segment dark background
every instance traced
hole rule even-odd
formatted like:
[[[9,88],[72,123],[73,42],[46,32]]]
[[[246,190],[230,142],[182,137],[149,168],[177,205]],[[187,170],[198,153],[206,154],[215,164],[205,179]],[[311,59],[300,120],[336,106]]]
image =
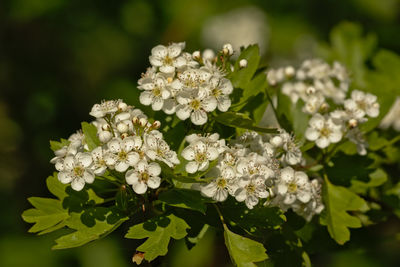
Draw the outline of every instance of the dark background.
[[[188,52],[216,45],[206,41],[215,37],[207,35],[207,27],[232,10],[248,10],[241,19],[250,21],[252,12],[256,12],[261,24],[264,61],[273,66],[289,63],[297,64],[303,58],[315,56],[320,44],[329,42],[330,29],[344,20],[360,23],[366,32],[371,32],[377,35],[380,47],[400,53],[400,0],[333,0],[227,1],[171,0],[167,1],[51,0],[1,0],[0,5],[0,201],[1,205],[0,234],[0,266],[106,266],[128,266],[135,248],[120,241],[122,232],[85,247],[64,251],[50,251],[54,235],[36,237],[27,233],[29,226],[19,217],[23,210],[29,208],[26,198],[32,196],[48,196],[44,179],[53,172],[53,166],[49,163],[52,153],[49,148],[49,139],[66,138],[80,127],[80,121],[91,120],[88,114],[93,104],[103,99],[122,98],[130,104],[136,104],[138,96],[136,84],[140,74],[146,70],[151,48],[160,43],[165,44],[174,41],[186,41]],[[366,241],[374,245],[375,253],[370,253],[363,248],[353,247],[323,255],[315,259],[319,266],[386,266],[398,260],[399,245],[385,239],[385,231],[389,234],[394,232],[387,229],[378,235],[372,227]],[[182,242],[175,243],[166,262],[171,266],[205,266],[228,259],[220,243],[214,241],[220,237],[209,234],[194,251],[187,252]],[[235,43],[228,37],[237,34],[234,29],[219,29],[218,36],[229,36],[223,41]],[[257,31],[258,27],[250,27],[249,31]]]

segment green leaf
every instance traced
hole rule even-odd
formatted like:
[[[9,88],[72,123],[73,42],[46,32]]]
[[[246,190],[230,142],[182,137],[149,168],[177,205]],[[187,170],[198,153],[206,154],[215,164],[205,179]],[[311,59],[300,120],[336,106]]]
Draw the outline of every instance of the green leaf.
[[[90,151],[97,147],[101,144],[98,138],[97,133],[97,127],[92,124],[90,124],[86,122],[82,122],[81,127],[82,125],[82,130],[85,137],[85,141],[88,146]]]
[[[383,184],[387,181],[387,176],[386,172],[381,169],[376,169],[375,171],[369,174],[370,181],[366,182],[365,182],[357,180],[352,180],[351,183],[351,187],[350,189],[354,192],[360,194],[364,193],[365,194],[368,189],[372,187],[377,187]]]
[[[56,151],[64,147],[64,146],[68,146],[70,142],[71,141],[69,141],[65,139],[60,139],[60,142],[56,141],[50,141],[50,147],[52,151]]]
[[[243,93],[238,102],[238,103],[235,104],[231,106],[230,110],[234,111],[238,111],[244,107],[249,101],[249,99],[255,98],[259,93],[264,93],[264,92],[268,85],[265,73],[260,73],[246,85],[243,89]]]
[[[273,128],[268,128],[257,126],[256,126],[252,120],[245,115],[241,113],[227,112],[219,114],[215,119],[218,122],[227,126],[240,128],[244,129],[251,130],[263,133],[278,133],[277,129]]]
[[[350,232],[348,228],[357,228],[361,227],[361,223],[360,219],[351,215],[346,211],[358,211],[367,209],[367,205],[365,201],[353,192],[344,187],[332,185],[326,176],[323,188],[323,198],[326,209],[325,213],[325,217],[322,217],[321,223],[326,224],[330,235],[337,243],[341,245],[350,240]]]
[[[67,184],[63,184],[58,180],[56,171],[55,173],[54,171],[53,176],[49,176],[46,180],[46,184],[49,191],[60,200],[63,200],[68,194],[66,193],[66,189],[68,186]]]
[[[192,190],[186,189],[178,189],[174,188],[164,192],[159,195],[159,200],[160,200],[171,206],[195,210],[205,214],[207,206],[206,207],[205,201],[210,200],[201,196],[200,192]]]
[[[235,88],[245,88],[251,80],[255,73],[258,67],[260,59],[259,53],[259,49],[258,45],[249,45],[246,49],[242,51],[239,57],[235,63],[234,70],[228,77],[232,83]],[[239,63],[241,59],[246,59],[248,63],[247,68],[240,68]]]
[[[29,232],[35,233],[39,232],[39,234],[44,231],[54,227],[69,217],[68,212],[63,208],[60,200],[46,198],[32,197],[27,200],[36,208],[29,209],[23,212],[22,217],[26,222],[31,223],[35,223],[29,230]],[[58,229],[57,226],[54,230]]]
[[[132,226],[124,237],[134,239],[141,239],[148,238],[145,242],[137,248],[137,251],[144,252],[144,256],[147,261],[153,261],[156,257],[166,255],[168,250],[168,245],[171,238],[178,239],[184,238],[187,234],[186,230],[191,227],[182,219],[171,214],[167,216],[162,216],[151,219],[143,223]]]
[[[229,230],[225,224],[224,227],[224,233],[225,243],[230,255],[233,262],[239,267],[247,267],[256,266],[255,262],[265,261],[268,257],[266,250],[262,244],[253,240],[244,237],[234,233]]]
[[[128,217],[123,217],[113,213],[109,208],[99,207],[99,208],[88,210],[80,214],[78,213],[71,213],[70,219],[66,220],[66,225],[70,228],[76,230],[69,234],[63,236],[55,240],[56,244],[52,249],[63,249],[81,246],[89,242],[103,237],[107,235],[119,227],[124,221],[128,220]]]

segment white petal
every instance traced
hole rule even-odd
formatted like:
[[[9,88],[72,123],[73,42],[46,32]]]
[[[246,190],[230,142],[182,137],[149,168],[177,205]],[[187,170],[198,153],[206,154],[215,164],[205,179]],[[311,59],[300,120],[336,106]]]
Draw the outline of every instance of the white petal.
[[[329,139],[325,137],[322,137],[316,140],[316,145],[320,148],[324,148],[328,147],[330,143]]]
[[[173,114],[174,112],[175,114],[176,108],[176,103],[174,99],[168,99],[164,100],[163,108],[162,108],[165,113],[169,115]]]
[[[174,66],[166,65],[162,65],[159,69],[161,72],[166,73],[173,73],[175,71],[175,67]]]
[[[342,132],[339,130],[334,130],[334,132],[333,130],[329,136],[329,140],[331,143],[335,143],[339,142],[342,138]]]
[[[318,113],[317,112],[309,121],[309,125],[313,128],[319,130],[321,130],[324,126],[325,120],[323,116]]]
[[[217,149],[212,147],[208,147],[207,152],[207,156],[208,160],[212,161],[218,158],[219,154]]]
[[[286,185],[287,184],[278,184],[277,187],[277,193],[281,195],[285,195],[287,193],[287,189],[288,189]]]
[[[202,153],[206,152],[207,146],[204,142],[201,141],[197,141],[192,145],[196,153]]]
[[[320,132],[313,128],[307,128],[306,132],[305,133],[305,137],[308,139],[306,140],[314,141],[318,139],[320,135]]]
[[[153,102],[153,95],[152,93],[148,91],[145,91],[141,93],[139,99],[141,104],[148,106],[149,105]]]
[[[185,105],[178,105],[176,108],[176,114],[179,119],[184,120],[185,120],[190,117],[191,111],[190,107],[189,107]]]
[[[229,108],[231,105],[231,101],[229,97],[227,96],[220,96],[218,99],[218,106],[217,104],[218,110],[219,110],[223,112],[226,112]]]
[[[161,58],[156,56],[149,56],[149,60],[151,65],[153,66],[157,66],[156,67],[162,66],[163,62]]]
[[[70,172],[64,172],[62,171],[58,173],[58,178],[61,183],[66,184],[70,183],[72,181],[73,177]]]
[[[151,176],[147,182],[148,187],[154,189],[155,189],[159,187],[161,182],[161,178],[159,177],[155,177]]]
[[[167,56],[168,54],[168,50],[165,46],[161,45],[157,45],[156,47],[152,48],[151,52],[153,56],[155,56],[159,58],[163,58]]]
[[[228,196],[228,192],[226,190],[220,189],[221,190],[217,190],[216,194],[214,195],[213,199],[217,201],[222,202],[226,200]]]
[[[126,182],[131,185],[138,182],[139,177],[137,172],[135,170],[131,169],[132,170],[127,171],[125,175]]]
[[[258,198],[252,195],[250,196],[248,196],[245,201],[246,206],[250,209],[251,209],[256,205],[257,205],[259,201]]]
[[[73,181],[71,183],[71,187],[76,191],[81,191],[83,188],[85,184],[85,182],[83,178],[75,178],[77,179],[73,179]]]
[[[218,188],[216,184],[213,182],[201,187],[201,193],[205,196],[211,198],[214,196]]]
[[[205,112],[201,110],[196,110],[198,111],[194,111],[191,115],[191,120],[193,124],[198,125],[202,125],[206,123],[208,118],[206,112]]]
[[[247,197],[246,190],[243,188],[238,189],[235,193],[235,197],[238,202],[243,202],[246,198]]]
[[[311,194],[309,192],[305,191],[300,191],[297,193],[297,197],[301,202],[306,203],[311,199]]]
[[[117,153],[121,151],[120,139],[114,138],[113,139],[109,141],[107,145],[109,149],[112,153]]]
[[[290,167],[285,167],[285,168],[281,170],[281,177],[282,181],[284,181],[286,183],[290,183],[294,178],[295,173],[293,169]]]
[[[198,168],[198,163],[197,163],[194,161],[190,161],[190,163],[189,161],[185,167],[186,172],[190,173],[194,173],[197,172]]]
[[[195,152],[193,148],[191,146],[187,146],[189,147],[184,148],[181,153],[182,157],[187,160],[192,161],[190,160],[194,160],[195,156]]]
[[[148,172],[150,175],[155,177],[160,175],[161,171],[161,168],[159,164],[155,162],[153,162],[149,164],[147,170],[148,168]]]
[[[170,58],[175,58],[179,56],[182,50],[182,47],[178,44],[171,44],[168,48],[168,54]]]
[[[217,100],[213,97],[209,97],[205,99],[204,99],[201,104],[202,104],[202,108],[206,111],[209,112],[211,112],[215,110],[217,106]]]
[[[90,184],[94,182],[95,177],[94,173],[90,170],[85,170],[83,174],[83,178],[85,182]]]
[[[162,98],[158,97],[157,97],[153,99],[152,108],[154,111],[158,111],[162,109],[164,102]]]
[[[203,162],[202,161],[199,165],[198,170],[201,171],[205,171],[209,166],[209,162],[207,161]]]
[[[64,160],[64,168],[67,170],[72,170],[74,168],[75,164],[75,160],[73,156],[67,156]]]
[[[148,167],[148,164],[146,160],[140,160],[137,164],[136,169],[138,170],[136,171],[142,172],[146,172]]]
[[[134,184],[133,183],[132,187],[135,192],[135,193],[140,194],[144,194],[147,190],[147,184],[143,182],[138,182]]]
[[[222,78],[220,84],[221,84],[220,88],[223,94],[228,95],[232,93],[233,89],[232,83],[230,82],[231,81],[225,78]]]
[[[134,166],[138,162],[140,158],[138,153],[136,152],[131,152],[129,153],[128,153],[127,157],[127,161],[126,161],[130,166]]]
[[[296,196],[292,194],[287,194],[283,202],[285,203],[283,204],[289,205],[295,202],[296,198]]]
[[[129,168],[129,164],[126,162],[118,161],[115,165],[115,170],[119,172],[124,172]]]

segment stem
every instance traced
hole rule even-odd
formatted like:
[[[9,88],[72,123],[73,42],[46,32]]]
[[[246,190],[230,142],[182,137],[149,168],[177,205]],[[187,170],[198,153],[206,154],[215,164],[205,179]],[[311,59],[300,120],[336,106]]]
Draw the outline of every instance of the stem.
[[[227,226],[224,219],[222,214],[217,204],[213,204],[213,205],[215,208],[218,214],[221,221],[221,224],[222,222],[224,228],[227,228]]]
[[[113,201],[115,201],[115,197],[110,197],[112,198],[108,198],[104,199],[103,203],[101,204]]]

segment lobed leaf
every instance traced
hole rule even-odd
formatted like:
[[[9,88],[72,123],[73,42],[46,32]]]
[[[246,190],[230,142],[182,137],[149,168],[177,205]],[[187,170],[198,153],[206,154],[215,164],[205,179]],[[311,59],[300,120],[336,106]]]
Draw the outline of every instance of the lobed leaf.
[[[144,252],[144,258],[148,261],[153,261],[156,257],[166,255],[168,250],[168,245],[171,238],[178,239],[184,238],[187,234],[186,230],[191,227],[182,219],[172,214],[171,214],[167,216],[162,216],[151,219],[143,223],[135,225],[131,227],[125,237],[133,239],[142,239],[147,238],[145,242],[137,248],[137,251]]]
[[[205,201],[210,200],[201,196],[200,192],[192,190],[186,189],[179,189],[175,188],[164,192],[159,195],[159,200],[169,205],[182,208],[195,210],[205,214],[207,207]]]
[[[228,250],[232,260],[238,267],[249,267],[256,266],[255,262],[265,261],[268,257],[266,250],[262,244],[253,240],[244,237],[234,233],[229,230],[225,224],[224,227],[224,232],[225,244]]]
[[[361,223],[360,219],[349,214],[348,211],[358,211],[367,209],[367,204],[363,199],[345,187],[333,185],[325,176],[325,183],[323,187],[323,198],[326,208],[325,213],[325,217],[321,218],[323,224],[326,224],[330,235],[338,244],[343,244],[350,240],[350,232],[348,228],[357,228],[361,227]]]
[[[88,146],[90,151],[97,147],[101,144],[98,138],[97,133],[97,127],[92,124],[86,122],[82,122],[81,125],[83,133],[85,137],[85,141]]]

